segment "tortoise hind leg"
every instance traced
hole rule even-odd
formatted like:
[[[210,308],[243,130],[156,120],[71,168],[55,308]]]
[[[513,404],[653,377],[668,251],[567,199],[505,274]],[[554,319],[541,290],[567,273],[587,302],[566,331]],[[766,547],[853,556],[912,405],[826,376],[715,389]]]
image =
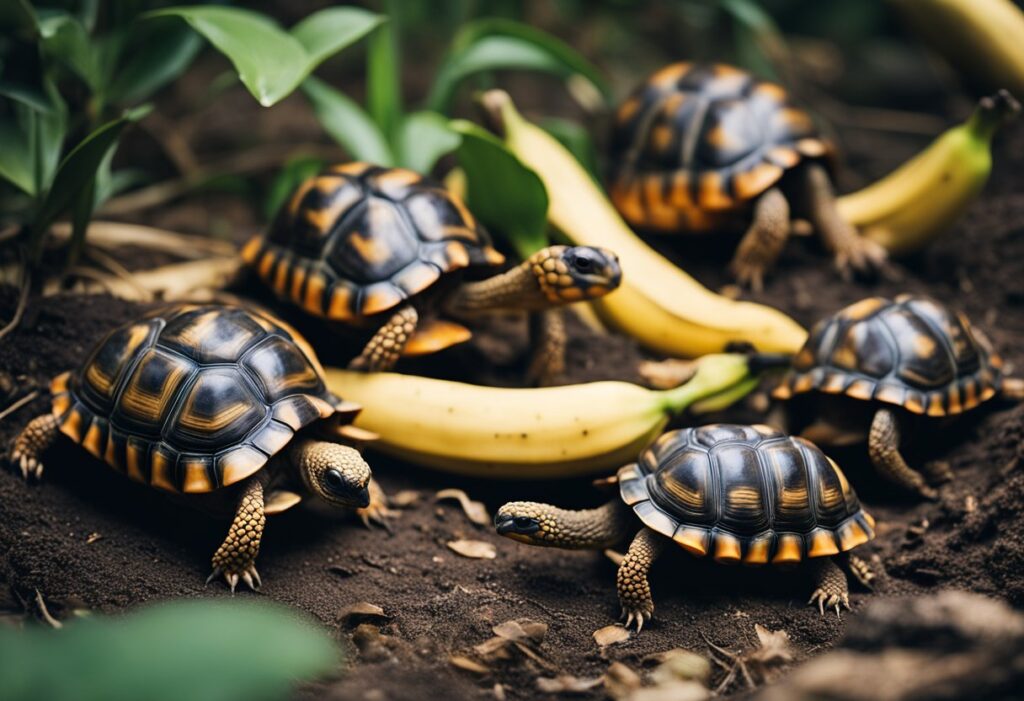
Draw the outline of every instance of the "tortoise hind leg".
[[[758,198],[754,208],[752,223],[740,243],[730,267],[740,285],[748,285],[757,292],[763,288],[764,273],[773,265],[780,254],[790,234],[789,205],[785,197],[779,189],[773,187]]]
[[[564,320],[559,310],[550,309],[530,315],[530,338],[534,348],[533,355],[526,375],[531,382],[544,386],[552,385],[565,371],[565,359],[567,336]]]
[[[235,516],[229,528],[227,536],[212,558],[213,573],[207,578],[207,583],[222,575],[233,593],[240,579],[251,589],[256,590],[262,585],[261,580],[255,565],[266,520],[264,508],[264,489],[265,471],[261,471],[244,483],[240,496]]]
[[[398,309],[371,338],[359,356],[349,363],[349,369],[372,372],[385,371],[392,369],[401,356],[405,346],[414,333],[418,320],[418,313],[412,305],[405,305]]]
[[[825,607],[834,608],[838,617],[841,606],[850,610],[847,577],[841,568],[830,558],[816,558],[810,561],[815,588],[808,602],[811,605],[817,603],[820,612],[823,616]]]
[[[617,591],[622,610],[622,616],[626,619],[625,626],[628,628],[635,622],[638,634],[645,623],[653,617],[654,605],[647,576],[653,563],[663,549],[665,542],[664,537],[645,527],[639,531],[632,541],[624,558],[617,571]]]
[[[11,462],[19,467],[24,478],[28,479],[31,475],[38,479],[42,477],[44,466],[42,460],[42,455],[56,440],[59,434],[59,425],[57,417],[51,413],[38,416],[29,422],[19,435],[15,439],[11,455]]]
[[[899,420],[894,412],[888,409],[879,409],[875,414],[869,433],[868,444],[870,459],[878,471],[886,477],[909,490],[917,493],[928,499],[936,499],[938,495],[937,491],[928,485],[923,476],[906,463],[899,450],[900,440]]]
[[[810,163],[803,167],[802,187],[809,219],[834,257],[836,266],[844,277],[850,278],[851,269],[864,273],[883,268],[887,257],[885,249],[876,243],[860,235],[852,225],[841,217],[836,206],[836,200],[830,179],[825,169],[820,164]]]
[[[1024,401],[1024,378],[1004,377],[1000,394],[1006,399],[1017,401]]]

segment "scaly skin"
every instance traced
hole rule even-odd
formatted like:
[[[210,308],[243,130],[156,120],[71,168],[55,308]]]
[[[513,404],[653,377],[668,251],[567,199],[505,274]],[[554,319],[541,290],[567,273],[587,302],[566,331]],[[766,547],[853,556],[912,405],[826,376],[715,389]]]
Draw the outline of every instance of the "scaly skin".
[[[848,591],[848,582],[845,574],[831,558],[816,558],[809,562],[816,587],[807,604],[817,604],[819,611],[823,616],[825,607],[834,608],[838,617],[840,614],[840,606],[850,610]]]
[[[665,537],[645,527],[637,533],[617,571],[616,583],[618,596],[622,609],[622,616],[625,620],[625,627],[629,628],[635,621],[637,634],[641,631],[645,623],[653,617],[654,605],[648,580],[648,573],[654,561],[662,551],[667,541]]]
[[[15,439],[11,455],[11,462],[19,467],[23,476],[27,480],[30,476],[40,479],[43,473],[44,467],[42,455],[55,441],[59,435],[59,426],[57,417],[49,413],[37,417],[30,422]]]
[[[609,325],[633,337],[650,350],[677,357],[695,357],[724,350],[732,342],[746,342],[764,352],[796,353],[806,340],[806,331],[782,312],[755,303],[735,301],[713,293],[638,238],[578,162],[559,142],[518,114],[506,93],[492,90],[483,97],[484,109],[514,155],[541,177],[550,198],[548,221],[573,243],[608,247],[618,254],[623,272],[623,285],[614,293],[593,303],[600,317]]]
[[[251,589],[256,590],[262,585],[261,579],[255,565],[266,520],[264,509],[264,483],[266,479],[266,472],[262,471],[243,484],[235,516],[224,541],[214,554],[212,560],[213,571],[207,579],[207,583],[222,575],[234,594],[240,578]]]
[[[937,491],[928,485],[922,475],[907,464],[900,452],[900,431],[898,418],[894,412],[888,409],[879,409],[874,416],[870,430],[868,441],[869,454],[873,464],[880,473],[899,485],[928,499],[936,499],[938,495]]]
[[[403,350],[415,331],[418,320],[418,313],[412,305],[405,305],[393,314],[369,341],[359,356],[352,360],[349,365],[350,369],[370,372],[387,371],[394,367],[401,356]]]
[[[326,375],[329,388],[364,407],[354,425],[381,434],[374,446],[379,451],[443,470],[484,477],[559,477],[612,470],[630,461],[662,431],[669,417],[697,401],[739,388],[737,399],[757,380],[749,375],[746,357],[739,355],[711,355],[695,361],[697,373],[682,387],[660,392],[623,382],[598,382],[567,386],[530,389],[495,388],[389,373],[366,374],[327,368]]]

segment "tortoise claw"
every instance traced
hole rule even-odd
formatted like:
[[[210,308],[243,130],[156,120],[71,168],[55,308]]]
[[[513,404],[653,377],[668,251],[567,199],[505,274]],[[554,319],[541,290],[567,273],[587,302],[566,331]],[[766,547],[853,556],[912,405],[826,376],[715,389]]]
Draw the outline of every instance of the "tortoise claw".
[[[820,615],[824,616],[826,607],[835,609],[837,617],[841,618],[841,608],[851,609],[849,602],[848,595],[844,593],[842,594],[830,593],[819,587],[811,596],[807,603],[810,605],[817,603]]]
[[[263,585],[259,574],[254,565],[250,565],[240,572],[228,571],[220,567],[215,567],[213,571],[206,580],[207,585],[216,579],[222,577],[233,595],[236,591],[239,581],[244,582],[251,590],[256,591]]]
[[[623,626],[629,631],[635,622],[636,625],[636,633],[640,633],[645,623],[651,620],[653,616],[653,610],[637,609],[628,609],[624,608],[619,620],[625,619]]]

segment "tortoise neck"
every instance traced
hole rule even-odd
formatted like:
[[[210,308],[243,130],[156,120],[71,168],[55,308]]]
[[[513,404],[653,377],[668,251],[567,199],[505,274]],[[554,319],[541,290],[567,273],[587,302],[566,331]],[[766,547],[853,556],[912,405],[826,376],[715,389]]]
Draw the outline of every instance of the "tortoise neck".
[[[532,271],[530,263],[525,262],[501,274],[481,281],[465,282],[454,291],[445,303],[446,311],[454,315],[503,310],[523,310],[536,311],[552,305],[541,289],[536,276]]]
[[[557,522],[557,532],[550,544],[556,547],[575,549],[602,549],[610,547],[629,539],[637,527],[636,520],[631,509],[617,498],[602,506],[594,509],[573,510],[552,508],[550,514]]]

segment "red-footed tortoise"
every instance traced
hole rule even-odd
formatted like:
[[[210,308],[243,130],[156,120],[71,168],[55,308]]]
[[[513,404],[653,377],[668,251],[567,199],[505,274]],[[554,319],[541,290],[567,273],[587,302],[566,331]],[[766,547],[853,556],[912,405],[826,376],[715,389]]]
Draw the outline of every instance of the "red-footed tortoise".
[[[874,537],[874,519],[864,510],[839,467],[808,440],[788,436],[768,426],[719,424],[667,432],[639,456],[639,461],[618,470],[619,497],[596,509],[568,510],[537,502],[511,502],[501,507],[494,519],[498,533],[527,544],[574,549],[605,549],[632,539],[617,575],[617,592],[627,627],[635,622],[639,631],[655,610],[646,575],[665,545],[673,542],[697,557],[713,557],[717,562],[754,565],[810,563],[816,587],[809,603],[832,607],[849,606],[847,579],[834,560],[842,556],[862,582],[872,578],[865,562],[844,554]]]
[[[790,234],[790,205],[811,222],[835,257],[836,263],[845,276],[851,268],[865,271],[882,263],[885,251],[861,236],[837,214],[828,166],[833,146],[819,134],[807,112],[793,105],[785,90],[779,85],[759,79],[742,70],[723,64],[673,63],[654,73],[618,107],[611,136],[609,158],[611,199],[625,219],[637,228],[666,232],[708,232],[750,222],[731,265],[739,281],[760,288],[764,274],[777,258]]]
[[[466,321],[484,313],[507,310],[531,311],[536,348],[529,375],[547,384],[563,371],[566,338],[562,319],[555,307],[601,296],[617,289],[622,275],[616,256],[608,250],[584,246],[554,246],[541,250],[515,268],[482,280],[468,281],[463,274],[469,269],[477,273],[500,266],[505,258],[493,248],[489,236],[457,196],[412,171],[357,162],[335,166],[300,185],[267,233],[252,238],[242,251],[243,258],[278,295],[312,314],[352,326],[379,329],[350,367],[371,371],[390,370],[402,355],[429,354],[468,339],[471,331],[450,319]]]
[[[268,315],[240,307],[177,305],[123,325],[104,337],[78,369],[61,374],[52,381],[52,411],[32,420],[13,443],[12,458],[26,478],[43,476],[42,454],[62,433],[130,479],[209,507],[214,492],[233,502],[234,518],[227,536],[212,558],[213,578],[223,575],[233,591],[240,579],[253,589],[261,584],[255,565],[266,515],[281,513],[309,495],[335,507],[356,509],[364,521],[382,522],[388,513],[383,492],[372,480],[370,468],[356,449],[338,440],[366,438],[347,423],[360,411],[358,405],[344,402],[327,390],[320,365],[306,341],[283,322]]]

